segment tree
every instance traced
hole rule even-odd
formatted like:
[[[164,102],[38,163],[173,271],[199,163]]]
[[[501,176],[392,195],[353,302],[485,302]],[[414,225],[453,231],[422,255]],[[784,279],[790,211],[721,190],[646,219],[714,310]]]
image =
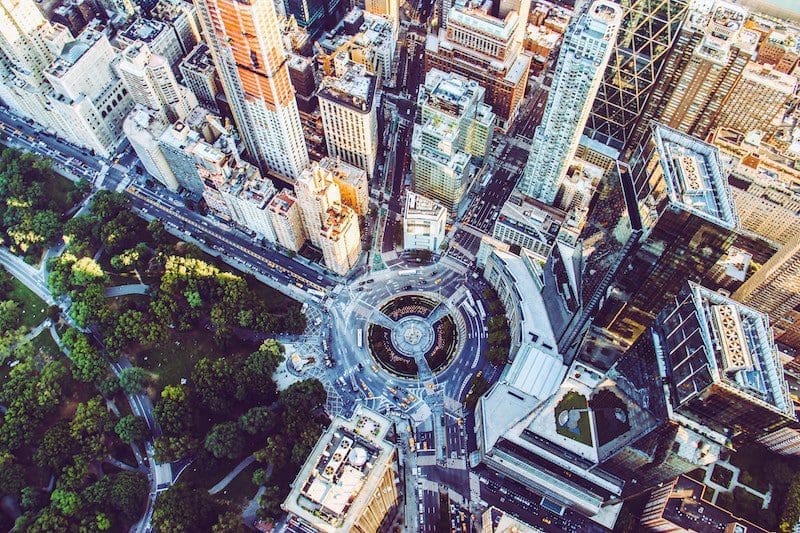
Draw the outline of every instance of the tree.
[[[317,423],[311,423],[305,427],[293,444],[291,456],[292,463],[296,465],[302,465],[315,445],[322,432],[322,428]]]
[[[194,426],[194,410],[189,395],[188,388],[184,385],[168,385],[162,390],[160,399],[155,406],[154,411],[155,417],[164,434],[174,436],[190,433]]]
[[[184,481],[180,481],[161,493],[156,502],[152,522],[156,530],[160,532],[180,533],[196,531],[206,531],[210,529],[217,519],[217,513],[213,502],[206,491],[196,489]]]
[[[217,521],[212,528],[212,533],[243,533],[246,531],[244,527],[240,513],[230,511],[224,513],[219,516]]]
[[[790,485],[786,494],[783,505],[783,509],[779,521],[779,529],[782,533],[787,532],[791,532],[800,518],[800,476],[796,475],[794,480]]]
[[[181,459],[187,455],[193,452],[198,448],[199,444],[198,440],[187,435],[180,436],[161,436],[156,439],[154,445],[156,459],[160,462],[173,462]]]
[[[70,283],[75,286],[84,287],[90,284],[104,281],[106,276],[101,266],[92,257],[82,257],[72,264],[71,270],[72,274],[70,279]]]
[[[77,491],[84,488],[89,474],[89,464],[86,458],[82,454],[77,454],[72,457],[72,462],[64,467],[58,477],[56,487],[64,490],[71,491]]]
[[[64,420],[60,420],[46,430],[33,456],[34,462],[38,467],[50,469],[53,472],[60,471],[70,461],[72,457],[77,451],[76,443],[70,433],[69,421]]]
[[[150,433],[147,423],[143,417],[131,415],[124,415],[117,423],[115,427],[115,431],[122,441],[126,443],[131,443],[135,441],[141,441],[148,437]]]
[[[263,468],[257,468],[253,473],[251,479],[252,483],[257,486],[265,485],[269,480],[268,470]]]
[[[70,527],[70,521],[65,517],[60,514],[54,506],[50,506],[44,508],[33,523],[27,530],[27,533],[51,533],[55,531],[69,531]]]
[[[87,383],[98,383],[107,374],[108,368],[106,362],[95,347],[91,343],[87,336],[71,328],[64,334],[63,341],[70,351],[70,357],[73,363],[72,368],[73,377],[77,380]]]
[[[24,474],[22,466],[14,455],[7,451],[0,451],[0,495],[16,495],[20,493],[25,485]]]
[[[110,518],[104,513],[100,512],[96,512],[96,513],[82,517],[79,529],[80,533],[98,533],[109,530],[112,526]]]
[[[113,396],[122,389],[120,383],[118,376],[112,375],[103,380],[98,386],[99,390],[103,396],[109,398]]]
[[[147,384],[148,379],[148,375],[146,371],[139,367],[130,367],[122,370],[119,374],[119,379],[122,391],[126,394],[139,394],[143,392]]]
[[[203,405],[213,413],[225,413],[233,406],[235,399],[235,377],[233,367],[224,359],[211,360],[207,358],[202,358],[196,363],[191,376],[197,394]]]
[[[26,512],[31,510],[35,511],[39,510],[44,504],[43,492],[38,487],[27,486],[22,489],[20,499],[20,505]]]
[[[242,436],[236,423],[233,421],[214,425],[205,438],[204,447],[216,458],[223,458],[234,459],[238,457],[242,454]]]
[[[55,508],[57,509],[66,516],[74,516],[81,507],[81,502],[79,497],[76,493],[58,488],[56,488],[51,495],[51,501]]]
[[[246,434],[253,435],[266,434],[272,432],[276,424],[275,416],[269,408],[261,406],[257,406],[250,409],[240,416],[239,421],[239,426]]]
[[[275,519],[282,514],[281,504],[285,498],[282,488],[274,485],[266,488],[266,489],[259,501],[259,506],[258,513],[259,517],[267,517]]]
[[[22,313],[18,303],[12,300],[6,300],[4,301],[0,301],[0,332],[5,332],[19,326],[22,317]]]
[[[97,396],[83,403],[78,404],[75,415],[70,424],[70,434],[78,443],[82,452],[88,457],[96,459],[103,457],[107,454],[107,450],[105,441],[106,435],[113,427],[113,421],[101,397]]]
[[[109,498],[109,502],[111,506],[122,514],[129,521],[135,521],[141,513],[149,492],[149,483],[147,477],[140,472],[128,472],[124,471],[116,474],[113,479],[110,490]]]
[[[147,228],[151,235],[154,243],[158,244],[166,242],[167,233],[164,226],[163,222],[157,219],[153,219],[148,223]]]
[[[289,444],[284,436],[279,434],[268,437],[263,448],[255,452],[254,455],[259,462],[272,465],[274,470],[279,470],[288,462],[289,456],[288,450]]]

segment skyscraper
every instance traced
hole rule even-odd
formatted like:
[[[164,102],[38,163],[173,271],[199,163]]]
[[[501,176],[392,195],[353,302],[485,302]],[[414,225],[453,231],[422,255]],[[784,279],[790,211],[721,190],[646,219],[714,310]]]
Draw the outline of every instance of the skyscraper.
[[[319,100],[323,127],[329,156],[338,158],[367,172],[368,176],[372,177],[377,157],[378,131],[376,105],[377,77],[368,73],[364,66],[356,63],[349,63],[338,76],[326,76],[322,81],[317,93]]]
[[[536,129],[528,161],[518,187],[521,192],[549,204],[553,204],[570,162],[574,156],[591,108],[594,96],[598,89],[619,28],[622,12],[619,5],[603,0],[597,0],[571,27],[564,39],[541,123]]]
[[[733,298],[757,309],[770,316],[777,340],[796,349],[800,349],[800,281],[800,235],[796,235],[793,239],[781,247],[778,252],[774,255],[733,294]]]
[[[411,156],[415,192],[437,201],[449,209],[456,207],[463,195],[467,183],[471,156],[484,157],[490,145],[496,117],[487,105],[483,103],[485,91],[477,82],[462,76],[433,69],[427,73],[424,85],[420,87],[418,98],[419,117],[420,123],[415,125],[412,139]]]
[[[238,129],[252,158],[263,167],[296,179],[308,164],[308,155],[304,141],[299,114],[286,64],[287,57],[282,42],[274,6],[271,0],[255,0],[247,3],[234,0],[197,0],[198,13],[228,101]]]
[[[621,152],[636,127],[652,89],[658,78],[666,58],[672,49],[687,12],[688,0],[623,0],[620,4],[623,10],[622,20],[618,35],[586,125],[586,135]]]
[[[115,69],[122,80],[135,103],[154,110],[171,122],[185,119],[193,108],[197,106],[197,100],[194,94],[186,88],[178,84],[168,62],[164,57],[152,53],[148,45],[136,42],[125,49],[120,55],[115,65]]]
[[[666,60],[663,71],[647,102],[641,119],[628,146],[636,146],[643,137],[647,136],[650,121],[655,120],[667,126],[704,140],[710,132],[724,101],[737,82],[745,66],[754,54],[758,41],[758,33],[743,26],[748,13],[743,8],[719,1],[709,9],[707,4],[698,3],[697,8],[690,12],[679,34],[673,51]]]

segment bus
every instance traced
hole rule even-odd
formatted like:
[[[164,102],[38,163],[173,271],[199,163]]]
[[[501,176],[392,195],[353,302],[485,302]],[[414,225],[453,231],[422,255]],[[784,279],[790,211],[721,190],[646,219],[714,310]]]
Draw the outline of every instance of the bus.
[[[416,269],[410,269],[406,270],[400,270],[398,273],[399,276],[409,276],[414,275],[418,272],[417,271]]]
[[[492,173],[490,172],[486,172],[481,182],[481,188],[485,190],[488,184],[492,177]]]
[[[477,306],[479,315],[482,321],[486,318],[486,314],[483,306],[481,300],[477,299],[475,301]]]
[[[357,333],[357,337],[358,347],[359,349],[363,348],[363,329],[359,328]]]

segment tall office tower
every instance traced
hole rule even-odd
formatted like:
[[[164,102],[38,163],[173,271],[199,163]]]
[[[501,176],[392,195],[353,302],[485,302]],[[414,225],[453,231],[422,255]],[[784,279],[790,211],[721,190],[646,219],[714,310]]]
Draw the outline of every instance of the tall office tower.
[[[729,250],[739,228],[731,193],[716,148],[692,137],[654,123],[649,135],[636,149],[630,161],[630,169],[622,168],[619,174],[602,184],[580,236],[581,271],[575,273],[581,280],[577,297],[568,303],[575,311],[575,319],[558,334],[560,349],[573,350],[591,321],[595,327],[591,335],[584,340],[581,357],[602,368],[609,368],[618,355],[618,342],[631,343],[636,339],[686,280],[700,281]],[[605,344],[604,339],[610,334],[614,341]]]
[[[124,49],[136,43],[146,44],[152,53],[164,57],[171,67],[177,66],[184,54],[178,37],[168,24],[159,20],[140,18],[136,18],[131,25],[115,37],[120,49]]]
[[[335,205],[323,216],[320,238],[321,247],[325,264],[328,268],[337,274],[344,276],[356,265],[361,254],[362,248],[358,216],[355,211],[345,205]]]
[[[398,505],[400,480],[396,446],[389,436],[393,424],[391,420],[363,406],[357,406],[350,419],[335,417],[310,454],[303,467],[291,485],[292,489],[281,507],[289,514],[288,529],[294,531],[314,531],[322,533],[375,532],[387,529]]]
[[[159,138],[170,125],[161,113],[151,108],[137,104],[126,118],[123,124],[123,131],[148,174],[160,182],[172,191],[177,191],[180,185],[159,144]]]
[[[293,16],[300,27],[305,29],[312,41],[318,40],[324,32],[336,26],[351,5],[345,0],[285,0],[284,4],[287,17]]]
[[[183,84],[193,92],[199,102],[206,108],[212,110],[217,110],[216,96],[218,92],[215,67],[208,47],[204,42],[196,46],[184,59],[179,66]]]
[[[233,166],[233,170],[227,180],[217,188],[227,208],[227,212],[232,220],[247,231],[255,233],[259,238],[263,238],[270,242],[276,242],[276,234],[272,224],[268,205],[276,192],[276,188],[271,180],[263,178],[256,167],[242,160],[237,160]]]
[[[429,72],[434,69],[463,76],[475,81],[485,89],[485,103],[490,105],[498,120],[498,127],[506,131],[517,115],[526,87],[532,56],[523,49],[520,33],[524,31],[524,24],[517,11],[512,11],[502,19],[491,16],[484,9],[463,5],[458,5],[449,10],[446,28],[427,36],[425,48],[425,71]],[[529,9],[530,0],[523,0]]]
[[[182,56],[188,55],[196,45],[202,40],[197,12],[196,8],[193,3],[185,0],[160,0],[150,12],[150,16],[154,19],[159,20],[165,23],[170,27],[177,38],[182,51]]]
[[[284,190],[274,196],[268,207],[271,224],[275,232],[277,242],[286,249],[297,253],[301,248],[306,239],[305,230],[303,226],[301,211],[296,198],[292,192],[288,190]]]
[[[180,186],[198,196],[205,192],[205,181],[213,175],[219,175],[233,156],[234,147],[230,135],[220,135],[217,129],[209,127],[209,112],[198,106],[185,121],[177,121],[165,130],[159,139],[159,144]],[[222,178],[217,182],[222,183]]]
[[[304,171],[295,183],[295,195],[300,207],[306,233],[314,246],[321,247],[320,236],[322,226],[322,219],[329,209],[337,204],[341,204],[341,194],[338,185],[334,182],[332,174],[316,163],[312,163],[312,165]]]
[[[368,73],[364,66],[356,63],[349,63],[340,74],[323,78],[317,93],[319,100],[323,127],[329,156],[338,158],[367,172],[369,178],[373,176],[376,161],[378,141],[376,86],[376,77]]]
[[[152,53],[147,45],[137,42],[125,49],[119,56],[114,68],[127,88],[130,95],[135,103],[157,111],[170,122],[185,119],[198,103],[193,93],[186,88],[178,84],[167,61],[164,57]]]
[[[396,35],[399,29],[399,0],[365,0],[365,8],[366,12],[383,17],[391,22]]]
[[[622,15],[619,5],[603,0],[598,0],[591,5],[587,13],[583,14],[569,30],[562,45],[541,124],[537,127],[524,173],[517,188],[525,194],[552,205],[575,153],[616,38]]]
[[[482,158],[490,147],[496,117],[484,102],[485,91],[477,82],[456,74],[449,74],[434,68],[427,73],[424,85],[420,87],[418,98],[419,123],[414,126],[411,150],[412,170],[415,192],[437,201],[452,211],[462,199],[468,180],[471,156]]]
[[[366,215],[369,209],[369,180],[365,171],[344,162],[340,160],[329,157],[325,157],[318,162],[319,167],[323,169],[331,175],[334,182],[339,188],[342,203],[355,211],[357,215],[362,216]]]
[[[618,35],[587,121],[585,133],[591,138],[620,151],[626,146],[641,116],[651,92],[662,70],[665,59],[672,49],[681,26],[686,17],[688,0],[670,0],[659,2],[648,0],[627,0],[620,3],[623,13]]]
[[[43,78],[43,72],[50,64],[58,51],[51,50],[47,45],[46,36],[52,28],[32,0],[3,0],[0,4],[0,97],[15,113],[41,122],[46,119],[40,115],[45,113],[40,95]]]
[[[696,10],[690,12],[678,36],[672,52],[667,58],[663,71],[646,104],[642,117],[628,146],[635,146],[647,133],[650,121],[654,120],[679,131],[704,139],[710,132],[723,103],[754,53],[759,34],[743,26],[748,13],[740,7],[719,1],[708,11],[708,4],[698,4]]]
[[[790,151],[782,152],[763,142],[763,134],[753,131],[746,134],[721,128],[714,132],[712,143],[719,148],[724,165],[729,173],[728,180],[742,229],[756,234],[768,240],[783,245],[800,233],[800,193],[794,185],[800,181],[800,170],[792,160]]]
[[[733,294],[733,298],[757,309],[769,315],[775,334],[776,340],[800,351],[800,233],[796,235],[784,245]]]
[[[286,57],[272,0],[257,0],[247,3],[230,0],[197,0],[198,14],[238,130],[244,141],[250,155],[263,167],[296,179],[308,164],[308,155],[305,145],[298,110],[286,65]]]
[[[798,81],[796,77],[777,71],[769,65],[764,66],[751,61],[746,65],[738,82],[726,98],[715,121],[717,127],[730,128],[745,133],[754,130],[758,130],[768,135],[774,133],[776,129],[772,122],[781,120],[787,111],[789,102],[793,97]]]
[[[61,54],[44,73],[51,89],[47,96],[47,102],[51,124],[61,135],[74,144],[92,149],[107,158],[123,138],[122,121],[133,106],[133,102],[121,79],[113,72],[112,63],[118,53],[110,44],[105,34],[89,26],[72,42],[64,46]]]

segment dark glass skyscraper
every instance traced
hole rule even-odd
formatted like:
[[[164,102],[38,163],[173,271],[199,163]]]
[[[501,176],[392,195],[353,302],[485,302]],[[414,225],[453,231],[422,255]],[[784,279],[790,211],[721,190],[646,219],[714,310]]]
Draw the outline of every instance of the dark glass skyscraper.
[[[621,152],[636,128],[651,92],[662,70],[665,59],[672,49],[686,15],[688,2],[684,0],[622,0],[623,18],[618,37],[587,123],[585,133],[594,139]]]
[[[293,15],[299,26],[303,28],[308,32],[309,38],[313,41],[318,40],[322,33],[334,27],[341,20],[349,6],[348,2],[344,0],[285,0],[286,16]]]

